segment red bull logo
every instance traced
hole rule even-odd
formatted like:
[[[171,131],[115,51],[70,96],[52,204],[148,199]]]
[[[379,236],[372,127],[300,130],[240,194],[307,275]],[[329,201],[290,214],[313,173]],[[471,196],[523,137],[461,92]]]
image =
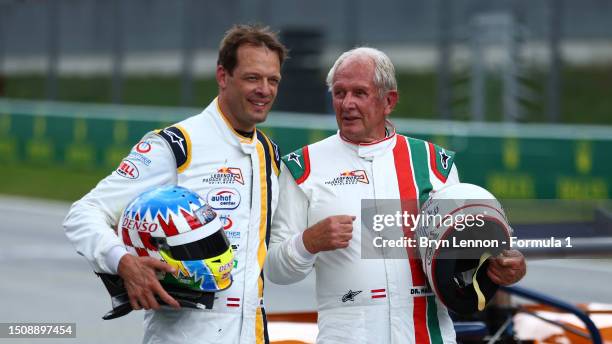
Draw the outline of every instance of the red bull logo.
[[[353,185],[358,183],[369,184],[369,180],[367,175],[364,170],[355,170],[351,171],[347,171],[341,172],[339,176],[325,182],[325,184],[334,186],[347,185]]]
[[[240,168],[232,167],[222,167],[218,169],[210,175],[203,178],[202,182],[209,184],[232,184],[236,183],[244,185],[244,180],[242,172]]]

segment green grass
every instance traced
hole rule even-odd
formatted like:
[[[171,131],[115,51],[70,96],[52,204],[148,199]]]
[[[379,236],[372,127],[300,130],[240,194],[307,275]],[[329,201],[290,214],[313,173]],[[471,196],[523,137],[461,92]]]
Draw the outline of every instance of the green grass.
[[[609,97],[609,91],[612,87],[612,65],[593,67],[566,67],[562,74],[561,105],[560,123],[612,124],[612,97]],[[191,104],[181,104],[181,81],[179,77],[152,77],[129,77],[124,80],[122,103],[130,104],[176,106],[180,105],[193,106],[205,106],[217,93],[217,85],[213,77],[194,79],[194,98]],[[398,117],[433,119],[437,118],[436,74],[431,72],[421,73],[398,73],[400,100],[393,116]],[[58,100],[105,103],[111,101],[111,79],[107,77],[65,77],[58,80]],[[545,115],[546,103],[546,73],[531,69],[523,79],[523,86],[530,90],[531,96],[526,105],[525,114],[521,121],[528,122],[543,122],[548,119]],[[5,77],[4,88],[0,87],[0,96],[15,98],[38,99],[45,99],[45,77],[38,75]],[[454,77],[452,90],[454,103],[453,108],[455,119],[469,120],[469,75],[464,72],[457,72]],[[498,121],[502,119],[501,94],[503,88],[499,77],[490,77],[487,81],[487,120]]]
[[[9,164],[3,166],[0,170],[0,193],[3,194],[42,198],[69,201],[74,201],[80,198],[92,188],[104,177],[111,172],[104,172],[96,170],[76,170],[67,167],[49,166],[38,166]]]
[[[429,73],[417,73],[413,74],[399,74],[397,79],[399,90],[399,101],[392,115],[395,117],[406,117],[426,119],[432,118],[432,114],[436,113],[436,75]]]
[[[123,83],[124,92],[122,96],[122,103],[129,104],[177,106],[181,105],[181,84],[180,79],[173,77],[162,77],[153,76],[149,77],[134,77],[126,78]],[[58,79],[58,100],[65,101],[107,103],[112,101],[111,88],[111,79],[107,77],[67,77]],[[31,99],[45,99],[45,78],[39,75],[27,75],[15,77],[7,77],[5,81],[5,97]],[[217,94],[217,86],[214,79],[196,79],[194,85],[194,104],[184,104],[187,105],[206,104]]]
[[[564,86],[561,94],[563,121],[573,123],[612,123],[612,97],[610,97],[610,90],[612,90],[612,66],[605,66],[580,69],[566,69],[562,76]]]

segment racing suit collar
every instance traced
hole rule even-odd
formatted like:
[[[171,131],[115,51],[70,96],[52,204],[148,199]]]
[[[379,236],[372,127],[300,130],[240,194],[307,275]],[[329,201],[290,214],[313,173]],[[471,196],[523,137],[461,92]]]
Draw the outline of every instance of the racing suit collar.
[[[351,141],[341,135],[340,131],[338,130],[337,134],[346,147],[356,152],[358,156],[368,160],[372,160],[376,157],[381,155],[393,149],[396,141],[396,130],[394,126],[390,121],[386,120],[385,126],[386,134],[385,138],[369,143],[359,143]]]
[[[237,132],[231,125],[222,111],[219,105],[218,100],[217,96],[209,106],[213,111],[211,111],[217,115],[213,116],[218,127],[223,136],[229,144],[240,146],[243,152],[247,154],[250,154],[255,151],[256,144],[257,140],[255,140],[255,132],[252,137],[246,137]]]

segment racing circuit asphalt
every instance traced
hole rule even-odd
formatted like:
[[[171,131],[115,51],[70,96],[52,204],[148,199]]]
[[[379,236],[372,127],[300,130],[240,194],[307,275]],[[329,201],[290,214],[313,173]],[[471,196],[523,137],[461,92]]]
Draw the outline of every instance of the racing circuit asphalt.
[[[134,312],[120,319],[105,321],[100,317],[110,309],[110,300],[103,286],[82,257],[78,256],[64,235],[61,223],[69,207],[68,203],[44,201],[13,197],[0,196],[0,274],[2,278],[0,285],[0,323],[31,322],[76,323],[76,339],[19,339],[0,339],[1,342],[88,343],[139,343],[142,336],[142,312]],[[608,290],[612,282],[612,261],[590,259],[528,261],[528,274],[519,285],[537,290],[551,296],[561,298],[569,303],[586,302],[601,302],[612,303],[612,293]],[[311,274],[306,280],[291,286],[280,286],[267,282],[265,298],[268,313],[315,310],[314,278]]]

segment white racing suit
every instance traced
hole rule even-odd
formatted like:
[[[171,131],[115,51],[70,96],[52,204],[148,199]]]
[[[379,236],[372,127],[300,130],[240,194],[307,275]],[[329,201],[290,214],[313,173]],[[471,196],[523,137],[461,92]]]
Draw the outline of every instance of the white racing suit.
[[[318,304],[318,343],[455,343],[455,335],[453,325],[446,307],[430,292],[419,259],[408,260],[407,249],[400,249],[403,259],[386,259],[385,249],[380,249],[381,259],[364,259],[361,254],[362,237],[361,199],[408,200],[418,206],[419,201],[425,201],[431,191],[439,189],[446,183],[458,183],[458,175],[453,163],[454,153],[427,142],[395,134],[391,126],[388,138],[373,144],[356,144],[346,141],[338,134],[284,156],[279,181],[281,192],[278,209],[273,220],[271,238],[265,271],[270,281],[279,284],[289,284],[301,280],[314,268],[316,275],[316,292]],[[310,254],[303,245],[302,231],[331,215],[356,215],[353,225],[353,236],[347,248]]]
[[[232,286],[226,290],[216,293],[213,310],[182,309],[178,311],[167,307],[145,313],[145,331],[143,343],[268,343],[266,320],[263,304],[263,265],[267,249],[271,217],[278,201],[278,151],[275,144],[257,130],[254,138],[246,138],[233,130],[221,112],[216,99],[203,112],[167,128],[146,134],[121,163],[118,169],[99,183],[93,190],[73,205],[64,222],[66,233],[78,252],[88,260],[96,272],[117,273],[118,262],[126,250],[114,231],[122,211],[129,202],[144,191],[157,186],[174,184],[186,187],[200,194],[215,210],[221,219],[235,255]],[[146,250],[126,247],[131,254],[148,255]]]

